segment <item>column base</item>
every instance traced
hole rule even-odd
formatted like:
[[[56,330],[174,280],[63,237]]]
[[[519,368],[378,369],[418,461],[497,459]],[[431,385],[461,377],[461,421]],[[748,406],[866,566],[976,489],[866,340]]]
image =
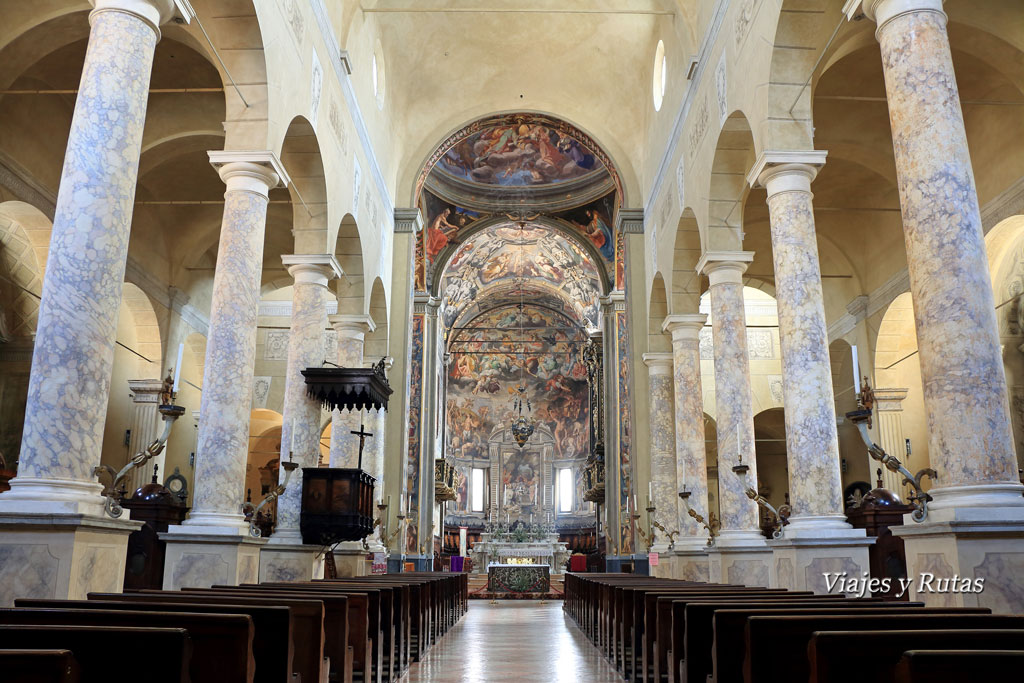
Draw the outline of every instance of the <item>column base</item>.
[[[341,542],[333,551],[335,565],[338,577],[354,577],[370,575],[372,563],[367,557],[367,552],[358,541]]]
[[[987,607],[998,613],[1024,613],[1024,506],[1015,505],[1010,507],[929,508],[929,515],[923,524],[914,522],[909,514],[904,517],[904,526],[889,527],[893,534],[903,538],[907,561],[910,599],[924,601],[928,606],[951,607]]]
[[[172,525],[167,532],[159,534],[160,539],[166,542],[166,549],[163,590],[178,590],[184,587],[206,588],[215,585],[236,585],[259,582],[260,558],[261,548],[268,543],[267,539],[251,537],[247,534],[230,533],[236,529],[198,526]],[[215,533],[214,529],[221,529],[229,533]]]
[[[673,578],[690,581],[708,582],[710,580],[708,550],[707,540],[703,538],[692,537],[677,540],[674,555],[674,571]]]
[[[843,526],[806,524],[791,530],[787,525],[784,537],[766,542],[773,552],[770,576],[770,587],[804,591],[809,590],[817,594],[829,594],[825,574],[845,574],[845,578],[860,579],[870,571],[868,547],[875,542],[875,538],[866,536],[865,530],[852,528],[843,521]],[[840,583],[833,586],[833,592],[838,592],[845,585]],[[848,595],[857,596],[857,591],[847,591]]]
[[[751,586],[768,586],[770,581],[771,563],[772,556],[765,539],[759,532],[751,530],[723,530],[716,539],[715,545],[707,549],[709,568],[709,581],[716,583],[724,583]]]
[[[123,589],[128,535],[142,527],[142,522],[72,514],[22,514],[0,511],[0,607],[11,607],[16,598],[85,599],[89,592],[119,592]]]
[[[10,490],[0,495],[0,513],[23,514],[49,514],[78,515],[99,518],[106,517],[104,509],[106,499],[102,496],[103,486],[97,482],[67,479],[33,478],[18,476],[10,481]]]
[[[324,559],[321,547],[292,543],[289,538],[279,539],[274,535],[269,538],[266,544],[259,551],[259,578],[260,582],[307,581],[324,578]]]

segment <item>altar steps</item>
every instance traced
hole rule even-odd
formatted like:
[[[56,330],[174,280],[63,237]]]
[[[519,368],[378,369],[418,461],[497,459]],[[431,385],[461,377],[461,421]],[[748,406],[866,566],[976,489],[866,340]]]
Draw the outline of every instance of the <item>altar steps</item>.
[[[491,593],[487,591],[487,576],[483,574],[470,574],[468,578],[469,599],[502,600],[560,600],[564,598],[564,577],[560,575],[551,575],[550,580],[550,590],[546,593],[522,593],[518,594],[506,593]]]

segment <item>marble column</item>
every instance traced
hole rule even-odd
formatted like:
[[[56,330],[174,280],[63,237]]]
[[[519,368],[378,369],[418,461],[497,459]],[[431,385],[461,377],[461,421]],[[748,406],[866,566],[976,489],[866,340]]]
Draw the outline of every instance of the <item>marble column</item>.
[[[0,511],[13,504],[12,511],[103,514],[102,488],[92,471],[100,462],[113,363],[115,337],[125,269],[154,50],[160,38],[159,26],[171,18],[175,8],[172,0],[93,0],[90,35],[62,170],[38,318],[17,477],[0,502]]]
[[[649,434],[650,438],[650,476],[652,501],[655,511],[652,519],[656,520],[670,531],[678,530],[676,504],[678,500],[677,489],[675,452],[674,401],[672,379],[672,353],[643,353],[643,361],[648,369]],[[655,535],[655,541],[650,550],[663,555],[668,552],[669,540],[664,532],[652,525]],[[652,569],[660,576],[671,577],[666,572],[672,569],[671,558],[665,557],[665,561]],[[646,518],[643,503],[640,522],[646,525]]]
[[[789,484],[793,514],[782,538],[768,542],[774,551],[773,586],[827,593],[824,575],[828,561],[854,577],[869,569],[866,532],[850,527],[844,516],[835,405],[810,183],[825,160],[825,151],[763,151],[748,176],[751,187],[763,186],[767,189],[781,349]]]
[[[226,185],[225,201],[213,288],[200,413],[192,513],[182,525],[173,526],[162,536],[167,542],[164,589],[252,581],[258,576],[259,547],[266,539],[252,539],[242,513],[255,359],[257,320],[269,189],[288,183],[288,175],[272,152],[210,151],[209,157]]]
[[[709,514],[706,452],[699,344],[699,335],[707,319],[705,314],[679,314],[667,316],[662,329],[672,335],[674,384],[676,481],[679,492],[685,489],[690,492],[689,505],[707,519]],[[700,581],[708,581],[708,565],[706,552],[708,535],[707,530],[690,517],[685,506],[679,502],[677,526],[681,535],[676,539],[677,567],[677,578]]]
[[[321,367],[323,363],[327,322],[326,304],[329,280],[342,272],[333,255],[321,254],[282,255],[282,261],[294,280],[288,355],[286,374],[280,462],[292,461],[298,463],[300,469],[293,473],[287,487],[277,501],[277,513],[275,531],[260,555],[260,578],[272,581],[308,580],[322,575],[322,560],[319,556],[320,547],[303,545],[300,529],[301,499],[301,467],[317,467],[320,455],[321,407],[319,401],[308,396],[301,371],[309,367]],[[279,471],[279,482],[283,483],[288,473],[282,466]]]
[[[753,585],[767,585],[769,580],[770,556],[759,526],[758,507],[745,495],[745,488],[757,486],[752,405],[742,275],[753,258],[753,252],[730,251],[726,252],[705,252],[696,269],[709,277],[718,435],[718,457],[721,530],[710,553],[710,577],[712,581]],[[745,476],[737,475],[731,469],[741,461],[750,468]]]
[[[129,380],[133,406],[128,459],[144,450],[161,435],[163,422],[158,410],[163,383],[161,379],[149,379],[145,380]],[[159,479],[162,483],[168,474],[163,469],[166,451],[150,460],[145,466],[134,469],[130,478],[128,496],[132,495],[134,491],[152,480],[154,464],[159,467]]]
[[[160,38],[160,28],[176,11],[174,0],[92,0],[91,28],[62,169],[38,317],[17,476],[0,498],[0,606],[10,606],[15,597],[83,598],[88,591],[121,590],[128,533],[140,527],[137,522],[105,518],[100,486],[93,471],[100,461],[113,364],[115,339],[155,47]]]
[[[375,331],[375,323],[369,315],[338,314],[329,317],[330,323],[337,333],[337,364],[343,367],[359,368],[364,367],[363,356],[366,333]],[[357,468],[359,439],[350,432],[359,430],[361,422],[365,417],[362,411],[334,410],[332,414],[332,426],[330,444],[330,467]]]
[[[931,463],[937,474],[926,524],[905,524],[898,533],[905,538],[909,572],[987,577],[986,590],[981,594],[913,595],[930,603],[948,599],[957,604],[980,604],[1000,610],[1024,611],[1024,597],[1013,579],[1024,573],[1024,491],[1018,479],[1005,377],[978,201],[941,0],[864,0],[865,15],[876,22],[888,102],[910,280],[915,315]],[[987,525],[983,539],[977,530]]]

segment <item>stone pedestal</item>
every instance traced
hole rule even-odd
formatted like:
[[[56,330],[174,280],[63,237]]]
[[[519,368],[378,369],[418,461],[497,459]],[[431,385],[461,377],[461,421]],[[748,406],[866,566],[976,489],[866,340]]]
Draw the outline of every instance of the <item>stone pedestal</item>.
[[[774,555],[770,576],[770,587],[813,591],[817,594],[828,594],[825,574],[845,573],[849,578],[859,578],[870,572],[869,547],[876,539],[867,537],[864,529],[848,528],[834,528],[827,531],[813,527],[804,531],[786,526],[785,537],[767,542]]]
[[[89,592],[120,592],[123,587],[128,537],[130,533],[141,528],[144,523],[123,519],[118,520],[74,514],[32,514],[0,513],[0,607],[11,607],[16,598],[85,599]]]
[[[324,559],[322,547],[298,544],[290,544],[273,537],[261,548],[259,558],[259,581],[307,581],[324,577]]]
[[[674,555],[674,573],[672,578],[691,581],[710,581],[709,555],[708,554],[709,546],[704,538],[693,537],[677,540]]]
[[[370,574],[372,561],[367,559],[368,551],[363,548],[361,543],[357,541],[340,543],[333,551],[335,565],[338,577],[350,577],[365,576]]]
[[[909,578],[915,580],[910,590],[910,599],[923,601],[928,606],[987,607],[998,613],[1024,613],[1024,516],[1019,508],[962,508],[930,511],[926,522],[919,524],[906,514],[903,526],[891,527],[892,534],[904,540]],[[965,578],[973,582],[982,580],[983,591],[977,593],[973,584],[967,592],[960,591]],[[955,578],[952,586],[945,586],[946,580]],[[931,583],[926,582],[929,576],[935,577]]]
[[[267,540],[240,534],[215,533],[215,528],[210,529],[210,533],[197,533],[193,528],[187,533],[175,532],[187,527],[176,526],[169,532],[158,535],[167,543],[163,590],[178,590],[184,587],[196,587],[203,588],[215,585],[239,585],[243,583],[257,583],[260,579],[260,553]]]
[[[723,530],[716,540],[715,545],[707,549],[710,582],[725,583],[749,586],[770,586],[773,550],[766,545],[764,537],[756,532],[748,531],[733,531]]]

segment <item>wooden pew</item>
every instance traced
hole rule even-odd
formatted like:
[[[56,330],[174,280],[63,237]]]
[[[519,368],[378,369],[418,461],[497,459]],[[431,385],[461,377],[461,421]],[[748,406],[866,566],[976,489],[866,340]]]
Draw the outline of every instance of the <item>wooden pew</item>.
[[[995,650],[988,651],[954,650],[939,651],[922,649],[909,651],[904,653],[894,675],[894,683],[975,683],[979,681],[993,681],[1000,680],[1009,672],[1024,672],[1024,652],[1019,651]]]
[[[245,596],[218,595],[201,601],[206,604],[214,605],[224,611],[249,605],[287,607],[292,614],[293,626],[293,671],[299,673],[302,681],[320,681],[324,668],[324,607],[321,601],[280,598],[261,596],[257,598]],[[103,601],[177,603],[194,604],[198,602],[195,595],[178,591],[144,590],[133,593],[89,593],[87,599]]]
[[[7,649],[61,649],[71,651],[80,668],[80,683],[110,683],[114,654],[117,666],[125,671],[145,671],[147,683],[189,683],[189,671],[192,649],[192,643],[185,629],[90,626],[0,625],[0,640]]]
[[[962,608],[958,610],[948,609],[946,613],[923,614],[919,613],[838,615],[756,615],[746,619],[746,654],[743,665],[743,677],[715,678],[720,683],[742,680],[751,683],[784,680],[805,680],[809,679],[808,645],[812,634],[817,631],[871,630],[990,629],[1024,629],[1024,615],[995,615],[982,613],[987,610]],[[928,611],[923,607],[918,612]]]
[[[983,658],[974,656],[983,650],[1012,651],[1019,655],[1018,663],[1024,666],[1024,630],[936,630],[830,631],[814,633],[811,638],[808,653],[812,683],[862,683],[866,681],[893,681],[900,665],[924,680],[950,682],[955,680],[972,681],[985,680]],[[915,662],[911,656],[904,665],[904,652],[920,648],[945,652],[955,649],[972,651],[971,655],[956,657],[920,657]],[[991,667],[998,662],[1006,666],[1010,658],[1002,657],[990,661],[988,674],[995,674]],[[1024,677],[1024,669],[1017,668],[1018,677]],[[1014,669],[1004,668],[1000,673],[1006,673]],[[991,680],[1002,678],[993,675]]]
[[[712,616],[716,608],[751,606],[793,608],[827,607],[848,602],[843,595],[827,596],[817,596],[804,592],[782,593],[768,593],[748,591],[740,593],[698,593],[687,596],[672,594],[658,597],[658,639],[655,644],[654,658],[655,662],[653,679],[657,681],[696,680],[696,669],[706,670],[703,677],[711,673],[711,648],[713,643]],[[683,664],[687,646],[687,607],[694,604],[691,619],[704,627],[693,630],[694,644],[689,646],[703,662],[695,661],[690,663],[692,674],[688,676],[679,670]],[[858,605],[864,607],[878,602],[872,600]]]
[[[378,667],[374,649],[375,641],[370,637],[374,631],[371,625],[376,623],[369,597],[364,593],[351,593],[328,595],[281,588],[277,590],[250,585],[210,588],[184,588],[182,594],[215,594],[217,600],[222,596],[229,596],[237,600],[258,599],[281,603],[294,600],[299,602],[312,601],[320,606],[322,614],[323,653],[329,660],[332,677],[367,682],[376,681]]]
[[[292,611],[287,607],[262,605],[229,605],[219,604],[136,600],[134,594],[127,594],[124,599],[96,600],[85,600],[15,599],[16,607],[89,610],[113,610],[155,612],[184,612],[202,614],[245,614],[252,620],[253,630],[252,650],[256,668],[255,683],[274,683],[290,679],[292,673],[297,673],[299,669],[293,668],[294,648],[294,629]]]
[[[80,669],[78,664],[70,650],[18,650],[0,649],[0,667],[5,683],[80,683]]]
[[[250,618],[243,614],[205,614],[182,612],[158,612],[109,610],[35,608],[16,607],[12,608],[0,608],[0,625],[52,625],[181,628],[188,630],[193,649],[189,673],[192,683],[252,683],[255,671],[252,646],[253,638],[253,626]]]

